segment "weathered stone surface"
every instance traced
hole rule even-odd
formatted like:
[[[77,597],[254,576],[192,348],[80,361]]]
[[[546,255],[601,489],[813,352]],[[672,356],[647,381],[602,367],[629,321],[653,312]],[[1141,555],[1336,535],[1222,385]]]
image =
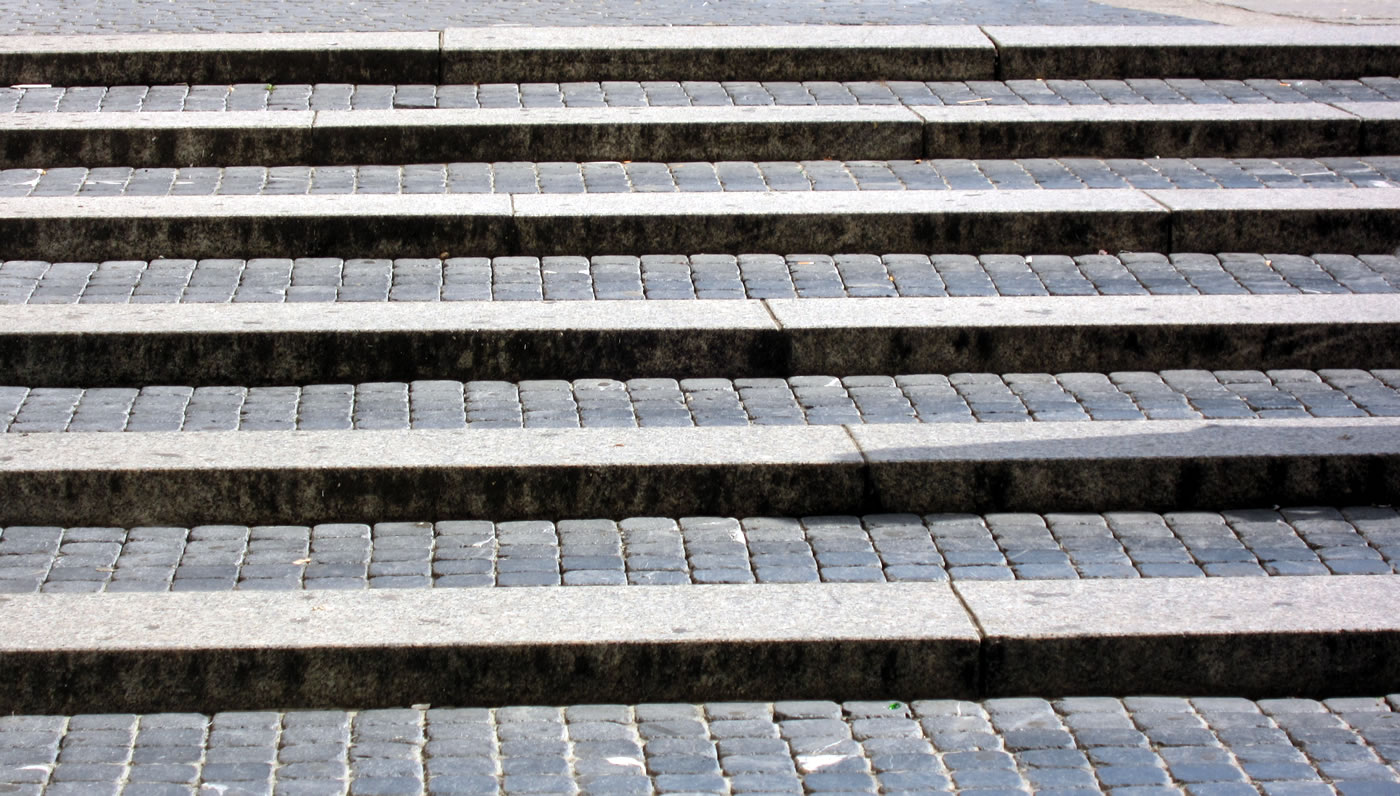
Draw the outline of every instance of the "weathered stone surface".
[[[6,83],[52,83],[58,85],[105,85],[203,83],[375,82],[438,83],[440,47],[437,32],[384,33],[343,32],[339,33],[246,33],[165,35],[7,36],[0,43],[0,71]]]
[[[1215,27],[1125,26],[988,26],[983,29],[997,46],[1000,79],[1173,77],[1207,79],[1277,78],[1284,77],[1319,79],[1351,78],[1400,72],[1400,27],[1338,25],[1334,26]]]
[[[824,584],[820,585],[457,589],[407,594],[385,591],[273,594],[64,595],[0,596],[0,672],[8,683],[0,702],[6,712],[92,712],[265,709],[270,705],[293,707],[363,706],[539,704],[553,702],[698,701],[718,695],[753,699],[880,698],[888,694],[973,696],[978,633],[947,584]],[[898,602],[900,611],[871,611],[888,599]]]
[[[572,80],[880,80],[897,74],[904,78],[942,80],[989,79],[995,74],[996,51],[978,28],[970,26],[784,26],[779,28],[730,26],[473,28],[446,30],[443,35],[443,82],[561,82]]]
[[[1400,674],[1400,625],[1394,607],[1400,599],[1400,585],[1395,578],[1357,576],[1320,578],[1105,581],[1042,583],[960,583],[955,587],[983,630],[983,670],[988,696],[1186,693],[1206,695],[1257,696],[1354,694],[1389,689]]]

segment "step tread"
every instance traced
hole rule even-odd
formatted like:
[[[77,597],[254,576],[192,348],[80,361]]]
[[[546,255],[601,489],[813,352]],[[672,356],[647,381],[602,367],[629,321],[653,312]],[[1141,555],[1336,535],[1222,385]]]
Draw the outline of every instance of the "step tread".
[[[522,519],[716,513],[737,515],[895,511],[1098,510],[1111,505],[1158,510],[1269,503],[1385,502],[1400,453],[1400,423],[1394,418],[1311,418],[1271,420],[1162,420],[1140,423],[1027,423],[639,428],[274,432],[0,434],[0,479],[11,496],[3,515],[10,524],[188,525],[233,518],[250,523],[385,521],[409,517]]]
[[[894,694],[887,700],[503,707],[492,709],[415,708],[203,714],[149,714],[0,717],[0,780],[19,785],[9,793],[32,796],[95,772],[111,782],[170,781],[169,794],[207,787],[230,793],[315,792],[368,792],[398,779],[399,790],[492,794],[523,788],[546,788],[561,794],[610,790],[642,796],[678,788],[736,792],[752,787],[793,795],[830,786],[870,793],[992,784],[1012,790],[1078,786],[1089,792],[1135,782],[1182,787],[1219,780],[1272,789],[1365,789],[1383,790],[1400,778],[1400,755],[1393,738],[1400,719],[1400,695],[1327,700],[1153,697],[906,702]],[[83,763],[96,749],[110,753],[113,762],[101,766]]]
[[[423,109],[859,105],[967,106],[1132,104],[1137,105],[1318,103],[1400,101],[1400,78],[1379,76],[1352,80],[1272,79],[1226,80],[1186,79],[954,81],[885,80],[881,81],[607,81],[603,82],[429,85],[377,85],[348,83],[125,86],[42,86],[0,87],[0,113],[297,111]]]
[[[879,698],[889,693],[948,698],[1064,692],[1087,696],[1120,693],[1348,695],[1387,688],[1394,680],[1400,624],[1390,607],[1400,596],[1400,577],[1335,577],[1172,579],[1035,582],[749,584],[745,585],[388,591],[7,595],[0,644],[14,674],[0,702],[8,712],[127,710],[206,710],[325,707],[349,704],[511,704],[547,701],[655,702],[792,697]],[[84,615],[100,632],[63,620]],[[870,610],[879,603],[898,604],[899,611]]]
[[[1070,295],[1192,295],[1400,293],[1400,258],[1393,254],[1325,255],[1234,253],[1130,254],[1020,255],[811,254],[679,255],[401,259],[282,258],[80,262],[0,261],[0,304],[48,304],[357,302],[753,299],[797,298]]]
[[[436,380],[295,386],[150,386],[142,388],[61,388],[0,386],[0,431],[9,433],[499,428],[641,427],[1006,422],[1400,417],[1400,370],[1185,371],[1164,372],[975,374],[878,376],[803,376],[784,379],[594,379],[510,382]]]
[[[643,163],[639,162],[555,163],[464,163],[370,166],[335,166],[148,168],[109,167],[0,170],[0,197],[403,194],[737,192],[1080,189],[1252,189],[1400,187],[1400,155],[1359,158],[1218,158],[962,160]]]
[[[27,526],[0,527],[0,593],[62,593],[332,589],[398,589],[622,585],[1103,579],[1361,575],[1400,574],[1400,515],[1391,507],[1351,506],[1167,513],[1134,512],[1035,514],[896,514],[859,516],[630,518],[626,520],[405,522],[267,526],[227,525],[134,528]]]

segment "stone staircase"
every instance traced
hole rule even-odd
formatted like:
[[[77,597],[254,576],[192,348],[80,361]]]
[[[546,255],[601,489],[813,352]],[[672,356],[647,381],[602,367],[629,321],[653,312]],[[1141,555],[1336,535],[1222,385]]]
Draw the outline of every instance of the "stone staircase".
[[[1023,792],[1400,793],[1400,360],[1400,28],[681,27],[464,29],[430,33],[6,38],[1,53],[0,194],[0,710],[0,794],[553,794]]]

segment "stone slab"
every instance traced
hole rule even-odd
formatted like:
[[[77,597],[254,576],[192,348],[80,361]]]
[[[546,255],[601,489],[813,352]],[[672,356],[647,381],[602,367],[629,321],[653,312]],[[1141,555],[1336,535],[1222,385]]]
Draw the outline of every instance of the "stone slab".
[[[1400,154],[1400,102],[1334,102],[1337,107],[1358,117],[1363,120],[1361,151],[1369,155],[1391,155]]]
[[[864,472],[857,448],[841,426],[641,429],[487,429],[390,431],[73,433],[0,435],[0,490],[7,496],[0,517],[5,524],[113,525],[391,521],[410,517],[416,520],[659,516],[792,514],[849,510],[865,502]]]
[[[348,111],[327,111],[318,113],[308,163],[327,164],[399,163],[407,151],[419,162],[590,161],[678,161],[868,159],[916,159],[922,154],[922,123],[912,111],[898,106],[756,106],[748,107],[690,107]]]
[[[17,113],[0,115],[0,166],[12,168],[345,165],[399,164],[410,151],[417,162],[602,161],[674,161],[856,159],[915,159],[922,155],[922,121],[908,108],[891,106],[759,106],[755,107],[455,109],[363,111],[171,113]]]
[[[535,518],[849,513],[881,511],[1099,511],[1110,509],[1176,510],[1285,504],[1390,504],[1400,497],[1400,421],[1390,419],[1313,420],[972,424],[636,429],[203,432],[12,434],[0,436],[0,487],[7,496],[0,521],[9,524],[114,525],[238,523],[255,524],[482,518],[496,520]]]
[[[56,85],[124,85],[341,82],[350,83],[439,83],[440,33],[420,32],[267,33],[23,36],[5,36],[0,42],[0,84],[45,83]]]
[[[578,302],[478,302],[338,304],[114,305],[0,306],[0,371],[16,383],[83,386],[99,383],[142,386],[154,383],[272,385],[436,378],[521,380],[535,378],[676,377],[677,362],[684,362],[687,378],[780,374],[787,365],[777,326],[760,302],[637,302],[598,304]]]
[[[1176,510],[1283,505],[1390,504],[1400,497],[1400,421],[1393,419],[1315,419],[1226,421],[1165,420],[1083,423],[997,423],[851,427],[851,433],[868,462],[873,488],[881,504],[898,511],[1035,511]]]
[[[510,200],[507,195],[361,195],[327,196],[45,197],[0,200],[0,236],[6,257],[63,261],[117,258],[294,256],[343,253],[345,257],[410,256],[436,257],[440,254],[500,253],[492,246],[509,232]]]
[[[400,593],[390,591],[202,594],[0,596],[0,675],[7,684],[0,699],[4,711],[38,713],[259,710],[275,705],[290,708],[322,708],[350,704],[365,708],[424,704],[472,705],[702,701],[721,697],[770,700],[883,698],[889,695],[975,695],[978,632],[947,584],[853,584],[454,589]],[[899,611],[870,609],[896,603]]]
[[[1322,103],[1291,104],[1019,106],[923,106],[914,108],[925,122],[924,156],[931,158],[1192,157],[1268,157],[1283,151],[1305,152],[1314,157],[1362,153],[1362,122],[1354,115]]]
[[[1103,249],[1135,251],[1390,251],[1400,244],[1400,191],[1316,188],[1307,190],[1243,190],[943,191],[766,193],[402,195],[153,197],[37,197],[0,200],[0,234],[7,258],[58,261],[159,257],[340,256],[542,255],[653,254],[699,251],[916,251],[1078,253]]]
[[[1400,366],[1400,299],[1385,295],[1209,295],[1205,296],[1065,296],[906,298],[783,299],[766,301],[790,346],[790,372],[846,376],[870,373],[1034,372],[1205,369],[1384,367]]]
[[[1400,367],[1400,299],[1386,295],[1197,296],[856,298],[705,302],[475,302],[343,304],[0,305],[0,370],[14,383],[53,386],[145,386],[153,383],[271,385],[435,378],[468,379],[715,377],[981,372],[1034,372],[1258,368]]]
[[[1093,191],[956,191],[656,194],[512,195],[522,248],[536,254],[582,254],[624,251],[641,254],[687,251],[954,251],[968,253],[1022,251],[1057,253],[1092,251],[1106,246],[1139,251],[1163,251],[1167,215],[1141,191],[1108,189]]]
[[[791,26],[514,27],[447,29],[443,34],[443,83],[548,82],[616,80],[866,80],[893,79],[940,80],[993,79],[997,54],[986,37],[974,26]]]
[[[213,113],[138,112],[134,113],[0,113],[0,165],[7,168],[116,167],[157,167],[221,166],[254,164],[289,165],[305,162],[311,149],[313,112],[236,111]]]
[[[1314,188],[1306,190],[1200,190],[1196,189],[1152,190],[1145,192],[1171,211],[1171,243],[1173,251],[1281,251],[1301,253],[1394,251],[1400,244],[1400,191],[1379,189],[1330,189]]]
[[[1172,579],[1125,581],[960,582],[955,587],[985,635],[981,652],[986,696],[1138,695],[1148,693],[1258,697],[1351,695],[1392,689],[1400,674],[1400,578],[1334,575],[1330,577]]]
[[[998,79],[1102,79],[1151,78],[1246,79],[1250,78],[1345,79],[1400,73],[1400,26],[1303,25],[1244,27],[1174,26],[987,26],[983,29],[996,45],[999,58]]]

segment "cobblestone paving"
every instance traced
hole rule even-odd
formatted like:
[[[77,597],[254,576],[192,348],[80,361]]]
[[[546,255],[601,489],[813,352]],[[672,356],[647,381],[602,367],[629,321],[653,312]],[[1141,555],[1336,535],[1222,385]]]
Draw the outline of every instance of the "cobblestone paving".
[[[572,26],[582,25],[981,24],[1199,24],[1195,20],[1115,8],[1081,0],[786,0],[739,2],[732,0],[546,0],[419,0],[410,4],[393,0],[363,0],[353,3],[328,3],[315,0],[242,0],[236,3],[172,3],[167,0],[47,0],[42,5],[16,0],[0,1],[0,34],[119,33],[154,32],[401,31],[439,30],[447,27],[513,24]]]
[[[251,794],[535,794],[784,793],[1033,792],[1155,794],[1393,794],[1400,785],[1400,695],[1325,700],[1160,697],[903,701],[603,705],[482,709],[414,708],[380,710],[0,717],[0,781],[13,781],[12,794],[124,793],[129,796],[205,792],[229,796]]]
[[[1400,292],[1400,257],[1393,255],[1179,254],[1123,253],[1119,255],[885,255],[749,254],[743,255],[448,258],[444,259],[385,259],[289,258],[76,262],[0,261],[0,304],[457,301],[470,300],[639,300],[1058,295],[1370,294]]]
[[[1363,158],[1213,158],[972,160],[707,162],[675,163],[639,162],[544,163],[518,162],[353,166],[114,168],[0,169],[0,197],[363,194],[598,193],[665,192],[758,192],[1133,188],[1144,189],[1400,188],[1400,155]]]
[[[1224,371],[1183,370],[1156,372],[1021,374],[956,373],[949,375],[693,379],[487,381],[427,381],[273,387],[24,388],[0,386],[0,430],[11,432],[289,431],[294,430],[634,427],[1092,421],[1181,419],[1278,419],[1400,416],[1400,370],[1326,370]]]
[[[1116,578],[1383,575],[1400,573],[1400,514],[1390,507],[1310,508],[1169,513],[1115,512],[1100,514],[883,515],[737,519],[718,517],[492,522],[480,521],[246,527],[237,525],[132,528],[11,526],[0,530],[0,593],[56,592],[189,591],[700,584]]]
[[[1116,104],[1255,104],[1400,100],[1400,77],[1372,77],[1359,80],[1215,80],[1177,79],[928,82],[891,80],[870,82],[631,81],[521,84],[435,85],[266,84],[91,87],[0,87],[0,112],[135,112],[287,110],[340,110],[691,106],[826,105],[1093,105]]]

